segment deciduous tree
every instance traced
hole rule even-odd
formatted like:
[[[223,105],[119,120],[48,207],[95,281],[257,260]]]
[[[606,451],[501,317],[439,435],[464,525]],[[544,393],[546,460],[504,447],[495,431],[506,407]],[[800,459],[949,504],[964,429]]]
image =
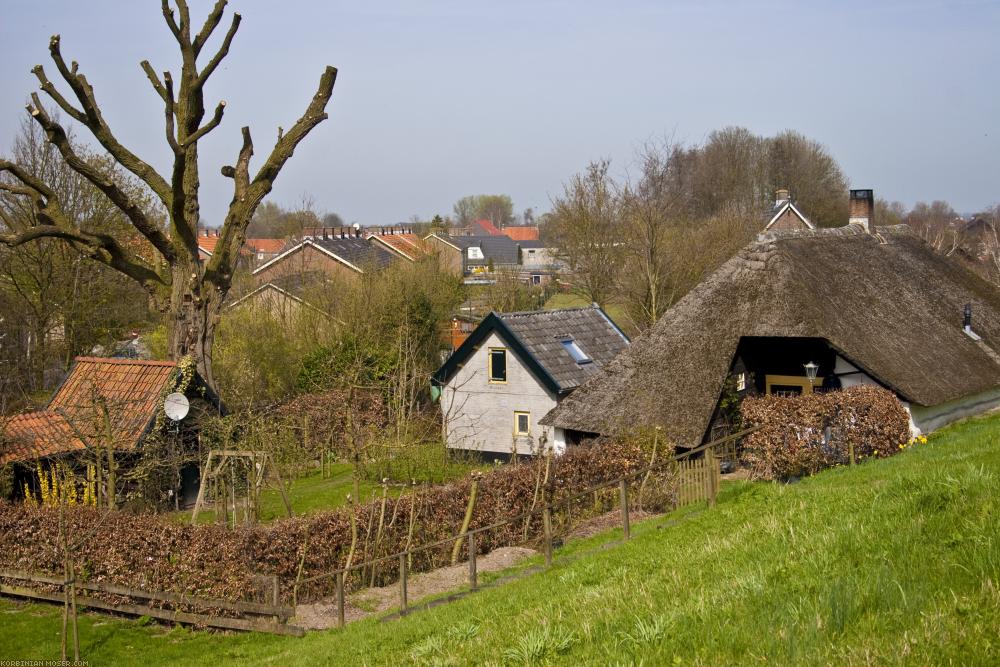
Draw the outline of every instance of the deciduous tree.
[[[216,323],[231,282],[251,218],[299,143],[327,116],[325,110],[331,96],[338,71],[327,66],[303,115],[286,131],[279,128],[278,137],[261,166],[252,174],[250,164],[254,149],[249,127],[242,128],[242,146],[234,164],[221,167],[222,174],[233,181],[233,194],[214,254],[204,263],[199,257],[197,236],[200,217],[200,186],[199,141],[221,124],[226,104],[222,100],[206,121],[205,85],[229,52],[241,21],[241,14],[233,14],[226,32],[211,57],[202,58],[207,43],[223,20],[227,0],[217,0],[199,30],[192,22],[187,0],[162,1],[162,15],[181,52],[181,70],[177,81],[169,70],[159,74],[147,60],[140,64],[164,107],[165,137],[173,158],[169,175],[161,175],[147,162],[123,145],[106,120],[94,89],[76,62],[64,59],[59,35],[52,36],[48,49],[58,74],[71,93],[65,95],[40,64],[32,70],[45,94],[69,117],[87,129],[115,162],[141,180],[151,190],[168,217],[166,227],[112,175],[93,166],[74,147],[63,124],[44,107],[37,92],[26,109],[71,168],[92,183],[123,214],[156,252],[150,260],[140,255],[118,235],[93,232],[70,215],[57,190],[13,161],[0,160],[0,188],[30,203],[36,223],[23,231],[5,230],[0,236],[0,243],[15,247],[46,238],[63,240],[93,260],[117,270],[142,286],[167,318],[170,356],[176,358],[191,354],[204,378],[213,385],[212,350]]]

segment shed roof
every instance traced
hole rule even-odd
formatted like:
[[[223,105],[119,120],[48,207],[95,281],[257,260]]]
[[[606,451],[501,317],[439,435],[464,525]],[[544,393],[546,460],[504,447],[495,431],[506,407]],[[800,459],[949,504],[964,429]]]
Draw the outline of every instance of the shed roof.
[[[31,460],[69,451],[84,449],[85,446],[68,422],[61,414],[50,410],[43,410],[14,416],[4,425],[5,447],[0,453],[0,465],[14,461]]]
[[[844,356],[909,401],[928,407],[1000,386],[1000,296],[995,288],[954,260],[936,253],[904,225],[878,228],[875,235],[856,227],[763,233],[690,292],[622,354],[545,417],[541,423],[587,432],[616,433],[633,424],[658,425],[680,445],[696,445],[704,436],[741,337],[748,336],[824,338]],[[962,316],[964,304],[972,304],[977,342],[962,330]]]
[[[177,366],[175,362],[115,358],[77,357],[69,374],[57,390],[45,410],[17,416],[4,429],[8,436],[17,435],[16,452],[43,451],[45,456],[83,448],[82,441],[105,442],[107,438],[103,414],[105,407],[110,421],[112,440],[116,448],[128,450],[136,447],[154,421]],[[22,460],[18,455],[12,459],[13,448],[6,452],[8,460]]]

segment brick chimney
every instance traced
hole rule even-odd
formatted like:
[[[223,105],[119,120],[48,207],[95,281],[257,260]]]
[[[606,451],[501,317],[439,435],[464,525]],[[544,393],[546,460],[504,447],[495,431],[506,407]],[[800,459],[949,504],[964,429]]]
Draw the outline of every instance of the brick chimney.
[[[790,193],[788,189],[782,189],[784,188],[775,190],[775,206],[779,206],[788,201],[790,197]]]
[[[875,223],[874,216],[874,197],[873,190],[869,189],[850,189],[849,214],[849,224],[856,224],[861,226],[865,231],[870,233],[874,232]]]

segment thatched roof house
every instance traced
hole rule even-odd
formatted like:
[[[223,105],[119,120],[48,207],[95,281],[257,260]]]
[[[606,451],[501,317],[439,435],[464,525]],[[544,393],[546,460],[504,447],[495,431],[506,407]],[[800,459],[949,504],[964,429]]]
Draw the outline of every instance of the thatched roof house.
[[[814,384],[838,386],[875,382],[891,389],[909,405],[916,426],[927,431],[960,417],[1000,405],[1000,295],[994,287],[953,260],[937,254],[905,226],[879,227],[871,234],[858,224],[840,228],[763,233],[668,311],[657,324],[541,421],[573,436],[582,433],[614,433],[636,425],[658,425],[681,446],[694,446],[707,436],[728,378],[740,391],[811,391]],[[806,381],[803,364],[818,364],[817,379]],[[972,326],[963,326],[965,304],[971,304]]]

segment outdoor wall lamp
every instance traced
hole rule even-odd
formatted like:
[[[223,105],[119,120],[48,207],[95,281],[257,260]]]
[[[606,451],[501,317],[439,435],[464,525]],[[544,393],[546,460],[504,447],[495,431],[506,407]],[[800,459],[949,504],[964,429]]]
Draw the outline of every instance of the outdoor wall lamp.
[[[811,361],[804,365],[806,375],[810,382],[810,386],[813,386],[817,375],[818,369],[818,365]]]

